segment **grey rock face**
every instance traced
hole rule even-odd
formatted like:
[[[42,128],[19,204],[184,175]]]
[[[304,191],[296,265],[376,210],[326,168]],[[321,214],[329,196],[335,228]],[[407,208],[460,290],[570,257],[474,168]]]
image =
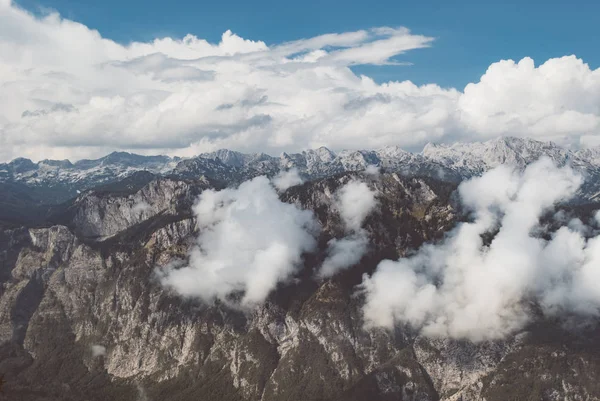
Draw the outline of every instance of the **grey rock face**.
[[[9,163],[0,163],[0,182],[10,182],[22,184],[32,188],[31,194],[34,198],[46,203],[58,203],[66,200],[80,192],[102,184],[114,182],[127,177],[137,172],[144,171],[156,174],[166,174],[174,169],[177,164],[181,159],[164,156],[141,156],[124,152],[114,152],[104,157],[96,160],[80,160],[73,164],[69,161],[45,160],[35,163],[28,159],[16,159]]]
[[[305,256],[303,267],[293,281],[280,286],[264,304],[252,310],[233,310],[219,303],[208,305],[177,296],[161,286],[154,268],[186,257],[199,231],[190,209],[198,193],[212,185],[209,180],[187,181],[174,178],[154,180],[133,193],[88,192],[80,195],[63,214],[64,224],[33,228],[0,228],[1,281],[0,304],[0,372],[6,380],[4,390],[9,399],[38,400],[316,400],[467,400],[546,399],[599,399],[600,390],[594,378],[600,368],[597,331],[587,328],[580,334],[568,334],[558,325],[551,322],[504,341],[474,344],[470,342],[423,338],[405,326],[392,331],[365,328],[361,312],[362,296],[356,289],[364,273],[371,273],[381,259],[404,255],[424,242],[439,239],[458,219],[451,200],[455,185],[426,177],[406,177],[394,172],[375,176],[359,173],[360,179],[377,191],[380,207],[367,218],[364,227],[372,240],[368,254],[356,265],[328,280],[315,279],[314,271],[324,259],[327,240],[344,234],[341,220],[331,205],[336,190],[357,175],[344,174],[313,181],[287,190],[280,198],[314,211],[322,227],[318,252]],[[336,157],[321,151],[320,160]]]
[[[168,179],[159,179],[151,182],[135,193],[127,196],[102,193],[92,191],[78,197],[70,207],[73,216],[70,223],[76,228],[80,234],[86,237],[96,237],[103,238],[112,236],[126,229],[158,215],[167,216],[176,216],[181,209],[192,204],[195,199],[195,194],[190,184],[183,181]],[[208,183],[203,184],[208,187]]]

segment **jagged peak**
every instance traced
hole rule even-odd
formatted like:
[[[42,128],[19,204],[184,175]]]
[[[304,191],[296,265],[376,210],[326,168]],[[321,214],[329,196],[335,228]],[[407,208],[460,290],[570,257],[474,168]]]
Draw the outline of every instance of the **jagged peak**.
[[[452,144],[427,144],[421,153],[422,156],[453,168],[470,171],[479,171],[502,164],[509,164],[522,167],[543,156],[549,157],[561,166],[574,156],[571,152],[553,142],[543,142],[535,139],[509,136],[503,136],[485,141],[477,142],[460,142]]]
[[[224,164],[235,167],[240,167],[245,163],[247,156],[243,153],[223,148],[212,152],[200,154],[199,157],[209,159],[219,160]]]
[[[386,157],[395,157],[402,156],[411,155],[412,153],[405,150],[400,147],[401,146],[395,145],[389,145],[378,149],[374,152],[381,156]]]
[[[336,158],[336,154],[325,146],[322,146],[316,149],[312,149],[302,152],[305,154],[316,155],[321,162],[323,162],[327,163],[332,161]]]
[[[206,154],[225,155],[244,155],[244,153],[238,151],[232,150],[225,148],[221,148],[217,150],[212,152],[204,153],[202,154]]]
[[[505,147],[510,149],[519,150],[525,148],[552,148],[559,149],[566,152],[567,150],[554,142],[550,141],[542,141],[526,137],[504,136],[490,139],[486,141],[460,142],[455,142],[451,144],[429,142],[425,145],[421,154],[425,154],[431,151],[440,150],[446,150],[451,149],[463,151],[471,149],[490,148],[501,148]]]
[[[248,163],[266,161],[274,160],[275,158],[263,152],[255,153],[243,153],[241,152],[223,148],[209,153],[203,153],[196,157],[215,160],[218,159],[224,164],[233,167],[242,167]]]

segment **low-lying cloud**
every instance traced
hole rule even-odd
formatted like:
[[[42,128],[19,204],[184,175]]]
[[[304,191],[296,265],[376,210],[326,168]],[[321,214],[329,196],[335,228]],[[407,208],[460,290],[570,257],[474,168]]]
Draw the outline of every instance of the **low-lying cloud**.
[[[106,354],[106,347],[102,345],[94,344],[90,346],[92,347],[91,348],[92,356],[94,357],[105,356]]]
[[[383,260],[371,277],[365,276],[362,286],[366,296],[364,315],[368,325],[390,327],[400,323],[412,326],[428,336],[463,338],[474,340],[497,339],[522,328],[532,319],[532,304],[537,305],[546,316],[553,316],[566,314],[597,315],[600,310],[600,237],[585,238],[581,229],[582,222],[570,222],[550,234],[540,223],[540,217],[552,211],[556,204],[572,197],[583,181],[570,167],[557,168],[549,159],[541,159],[521,172],[502,166],[461,184],[458,190],[462,204],[472,212],[473,221],[461,223],[440,243],[424,245],[412,256],[395,261]],[[494,235],[489,245],[483,238],[487,235]]]
[[[250,307],[264,301],[269,294],[280,283],[290,279],[300,265],[302,254],[313,250],[316,245],[315,236],[319,228],[312,211],[302,210],[295,205],[282,202],[268,179],[262,176],[243,183],[237,189],[225,189],[220,191],[208,190],[203,192],[194,208],[200,231],[196,246],[191,251],[188,265],[181,267],[170,267],[161,272],[161,282],[183,296],[197,297],[208,303],[218,299],[234,306]]]
[[[99,157],[117,149],[146,154],[164,153],[188,156],[223,148],[274,153],[327,146],[335,150],[343,148],[377,148],[391,144],[415,149],[430,141],[483,140],[502,135],[523,135],[577,147],[600,144],[600,73],[573,56],[551,59],[537,66],[527,57],[518,62],[503,60],[491,65],[479,80],[462,89],[444,88],[434,84],[418,86],[409,81],[378,83],[366,75],[357,75],[349,68],[356,65],[392,65],[410,61],[410,50],[433,46],[433,39],[402,28],[377,27],[365,30],[329,34],[273,45],[242,38],[227,30],[217,44],[189,35],[181,39],[167,37],[148,42],[122,45],[102,37],[100,33],[54,13],[37,17],[5,0],[0,5],[0,162],[24,155],[33,159]]]
[[[295,186],[300,185],[304,182],[297,169],[298,168],[293,168],[288,170],[282,171],[274,177],[272,181],[274,186],[281,191],[284,191],[291,187]]]
[[[338,211],[343,222],[347,235],[340,239],[334,238],[328,242],[327,256],[322,265],[319,271],[319,277],[329,277],[341,270],[351,266],[359,262],[368,249],[369,239],[368,232],[361,227],[366,217],[370,214],[377,204],[376,195],[375,191],[371,190],[366,183],[355,180],[351,180],[336,192],[336,196],[335,207]]]
[[[151,210],[152,209],[151,205],[144,201],[140,201],[140,202],[135,203],[132,208],[132,212],[137,215],[141,215],[146,212]]]
[[[327,251],[327,256],[322,265],[319,271],[319,277],[325,278],[333,276],[338,272],[344,269],[352,266],[359,262],[368,249],[369,239],[366,232],[363,230],[358,233],[352,234],[339,239],[335,238],[329,241]]]
[[[351,180],[337,191],[336,196],[336,207],[339,212],[343,222],[347,230],[355,232],[360,230],[365,219],[371,212],[377,203],[375,196],[375,191],[371,190],[366,183],[355,180]]]

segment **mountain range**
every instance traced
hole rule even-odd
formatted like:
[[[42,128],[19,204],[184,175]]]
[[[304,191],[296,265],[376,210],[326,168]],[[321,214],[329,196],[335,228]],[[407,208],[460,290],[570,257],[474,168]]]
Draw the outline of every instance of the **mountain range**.
[[[21,158],[0,166],[0,374],[4,383],[1,395],[11,400],[57,401],[106,400],[356,401],[420,400],[425,401],[600,400],[600,319],[593,317],[568,325],[557,317],[545,316],[535,302],[527,300],[532,319],[523,328],[505,337],[481,341],[429,336],[412,327],[400,324],[391,329],[365,326],[363,316],[364,293],[360,291],[363,276],[373,274],[381,261],[409,256],[423,245],[439,242],[466,217],[455,197],[458,184],[503,163],[523,169],[544,155],[560,166],[569,164],[586,178],[574,201],[560,206],[560,213],[586,221],[593,219],[600,183],[600,150],[569,151],[554,144],[516,138],[502,138],[480,143],[427,146],[417,155],[396,147],[335,153],[325,148],[277,157],[222,150],[187,159],[114,153],[98,160],[33,162]],[[279,283],[263,302],[250,309],[240,309],[220,300],[210,303],[170,291],[162,285],[156,269],[190,259],[202,233],[197,206],[199,196],[237,187],[248,179],[262,175],[272,176],[296,168],[304,183],[277,190],[276,199],[312,213],[320,229],[312,252],[304,253],[292,278]],[[330,244],[349,235],[337,208],[337,193],[349,183],[358,181],[377,192],[377,208],[367,216],[358,232],[370,240],[363,257],[333,277],[323,278],[315,274],[328,256]]]
[[[75,196],[85,190],[118,181],[142,170],[157,176],[196,177],[202,176],[228,184],[240,182],[259,175],[273,176],[282,170],[296,168],[302,177],[309,180],[346,172],[361,171],[370,165],[412,176],[428,176],[455,182],[481,173],[501,164],[510,164],[521,168],[545,155],[559,165],[569,164],[588,175],[595,177],[600,173],[600,148],[595,148],[573,151],[561,147],[551,142],[542,142],[526,138],[502,137],[484,142],[458,143],[453,145],[427,144],[421,153],[410,153],[398,147],[386,147],[376,150],[363,150],[334,152],[324,147],[299,153],[283,153],[278,157],[260,153],[247,154],[225,149],[188,158],[161,156],[144,156],[123,152],[114,152],[97,160],[82,160],[72,163],[68,160],[45,160],[35,163],[28,159],[19,158],[7,163],[0,163],[0,183],[5,186],[11,185],[24,191],[33,201],[45,204],[57,204]],[[597,194],[590,192],[584,195],[591,200]]]

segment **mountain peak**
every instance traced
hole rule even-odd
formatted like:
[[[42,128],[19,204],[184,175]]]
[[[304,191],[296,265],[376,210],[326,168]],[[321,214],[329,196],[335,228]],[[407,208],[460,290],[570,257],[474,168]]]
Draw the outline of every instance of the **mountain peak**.
[[[333,161],[334,158],[335,160],[336,154],[335,153],[326,147],[322,146],[314,150],[314,151],[322,162],[329,162]]]
[[[573,152],[554,143],[519,137],[505,136],[479,142],[446,144],[427,143],[420,154],[410,153],[398,146],[385,146],[376,150],[346,150],[336,153],[324,146],[298,153],[283,153],[277,158],[264,153],[253,153],[247,154],[228,149],[221,149],[185,160],[166,156],[144,156],[122,151],[113,152],[102,158],[91,160],[80,160],[72,164],[67,160],[43,160],[36,164],[29,159],[19,158],[2,166],[0,182],[16,182],[28,185],[53,187],[59,185],[67,186],[70,191],[66,196],[77,190],[83,190],[124,178],[140,170],[145,170],[157,175],[181,174],[186,177],[198,177],[202,175],[224,182],[240,182],[259,175],[273,176],[283,169],[296,168],[304,176],[312,179],[350,171],[361,171],[370,165],[376,165],[388,170],[408,175],[443,176],[456,182],[502,164],[510,164],[521,168],[543,156],[549,157],[558,165],[570,164],[587,172],[594,168],[600,171],[600,148],[590,149]]]
[[[68,159],[60,160],[44,159],[37,164],[39,165],[43,165],[52,167],[65,168],[69,168],[73,167],[73,165]]]
[[[34,163],[29,159],[20,157],[11,161],[8,165],[15,173],[21,173],[37,169],[38,165]]]
[[[450,145],[428,143],[420,154],[430,159],[467,174],[478,173],[501,164],[508,164],[521,168],[543,156],[551,158],[557,165],[564,165],[571,156],[569,151],[552,142],[542,142],[534,139],[509,136],[503,136],[482,142],[458,143]]]
[[[395,158],[396,157],[403,157],[407,155],[411,155],[411,153],[403,149],[399,146],[395,145],[391,145],[389,146],[385,146],[376,150],[375,152],[381,157]]]
[[[243,153],[227,149],[219,149],[213,152],[200,154],[200,157],[211,159],[215,160],[218,159],[224,164],[233,167],[239,167],[243,166],[248,156]]]

